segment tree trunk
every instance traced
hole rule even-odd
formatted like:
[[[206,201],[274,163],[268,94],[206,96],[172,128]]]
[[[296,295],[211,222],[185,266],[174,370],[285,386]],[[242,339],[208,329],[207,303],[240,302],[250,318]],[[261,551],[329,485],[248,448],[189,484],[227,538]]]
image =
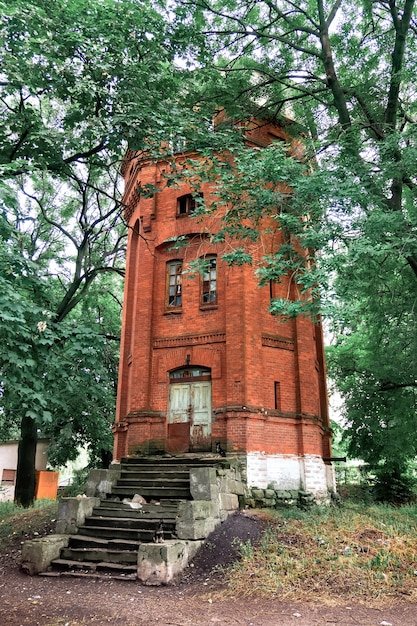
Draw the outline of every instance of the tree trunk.
[[[24,416],[21,422],[21,436],[19,441],[15,493],[15,503],[26,508],[32,505],[34,501],[35,493],[36,476],[35,471],[35,461],[37,442],[37,428],[35,420],[32,417]]]

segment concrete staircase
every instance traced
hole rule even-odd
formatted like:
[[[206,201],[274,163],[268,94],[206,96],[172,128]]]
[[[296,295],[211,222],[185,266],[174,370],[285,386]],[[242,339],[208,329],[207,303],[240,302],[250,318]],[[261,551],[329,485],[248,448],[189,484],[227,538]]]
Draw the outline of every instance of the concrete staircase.
[[[196,469],[207,468],[216,474],[216,468],[229,468],[227,460],[210,457],[185,456],[181,457],[131,458],[122,459],[117,480],[106,497],[100,499],[81,524],[77,524],[77,530],[69,535],[67,545],[61,548],[59,558],[54,558],[43,575],[54,576],[64,575],[71,576],[108,576],[124,579],[136,579],[138,575],[138,551],[143,549],[143,544],[171,544],[176,537],[176,527],[179,511],[184,508],[184,504],[192,499],[190,481],[190,472]],[[145,498],[146,503],[141,506],[132,501],[137,494]],[[156,550],[156,545],[148,547],[151,552]]]

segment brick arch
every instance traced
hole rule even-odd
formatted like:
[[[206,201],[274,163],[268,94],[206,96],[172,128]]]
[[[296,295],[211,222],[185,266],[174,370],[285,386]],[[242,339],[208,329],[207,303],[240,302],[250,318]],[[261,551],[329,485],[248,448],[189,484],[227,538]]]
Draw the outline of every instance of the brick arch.
[[[215,347],[197,346],[185,346],[168,352],[160,356],[158,360],[158,382],[167,382],[167,372],[186,366],[187,355],[190,355],[190,361],[189,366],[197,365],[210,368],[212,372],[212,379],[217,379],[221,377],[222,363],[222,354],[223,350]]]
[[[193,243],[194,240],[198,241],[199,239],[203,240],[207,239],[207,235],[205,233],[196,231],[193,229],[187,228],[185,232],[179,234],[176,228],[171,228],[166,230],[168,231],[164,235],[163,239],[159,241],[157,240],[155,244],[155,250],[163,252],[166,248],[169,252],[169,250],[173,245],[173,239],[177,236],[182,235],[186,237],[189,243]],[[172,251],[175,253],[175,250]]]

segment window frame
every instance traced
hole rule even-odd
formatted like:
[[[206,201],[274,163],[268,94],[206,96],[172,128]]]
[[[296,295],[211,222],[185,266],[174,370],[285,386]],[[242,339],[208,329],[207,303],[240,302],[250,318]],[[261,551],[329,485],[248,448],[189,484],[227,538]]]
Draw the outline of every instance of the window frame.
[[[204,309],[209,308],[217,307],[218,303],[218,273],[217,254],[208,254],[203,257],[204,262],[208,262],[210,264],[213,260],[215,263],[214,270],[215,274],[213,279],[211,275],[213,268],[209,266],[208,270],[201,274],[200,279],[200,308]],[[211,283],[215,282],[215,289],[211,290]],[[215,295],[214,300],[210,297],[213,292]],[[208,294],[208,300],[204,300],[205,294]],[[208,284],[208,291],[204,289],[207,282]]]
[[[18,470],[14,469],[3,468],[2,472],[1,483],[2,486],[15,486],[16,482],[16,475],[17,471]]]
[[[274,409],[278,411],[282,411],[282,402],[281,385],[280,381],[274,381]]]
[[[197,207],[197,198],[203,198],[203,193],[194,194],[188,193],[177,197],[176,216],[180,218],[191,215]]]
[[[174,311],[180,312],[182,310],[183,296],[183,259],[173,259],[166,262],[166,282],[165,305],[165,310],[169,312]],[[171,295],[171,287],[175,288],[176,286],[177,290]],[[171,297],[173,297],[173,303],[170,302]],[[176,268],[174,272],[171,271],[172,268]],[[179,297],[179,305],[177,300]],[[178,286],[180,290],[178,293]]]

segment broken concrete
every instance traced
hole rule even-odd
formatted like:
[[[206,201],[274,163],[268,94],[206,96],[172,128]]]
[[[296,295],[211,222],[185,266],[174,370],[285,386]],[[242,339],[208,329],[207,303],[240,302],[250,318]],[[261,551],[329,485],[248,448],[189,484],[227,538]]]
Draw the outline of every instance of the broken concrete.
[[[46,537],[34,539],[23,544],[22,553],[22,559],[21,568],[27,573],[32,576],[38,574],[47,570],[53,560],[59,558],[61,549],[68,546],[69,536],[60,534],[61,535],[50,535]]]
[[[144,543],[140,545],[138,553],[138,578],[143,584],[156,586],[170,584],[176,575],[182,571],[200,548],[202,541],[192,541],[170,540],[160,544],[150,544]]]
[[[120,486],[121,467],[118,463],[109,470],[93,470],[88,480],[87,496],[78,496],[74,498],[62,498],[59,506],[56,532],[61,534],[25,544],[23,569],[30,574],[45,572],[54,566],[53,560],[59,568],[63,563],[69,568],[73,560],[75,569],[88,559],[93,560],[98,571],[99,566],[126,568],[126,563],[116,553],[121,547],[110,546],[104,557],[103,549],[109,543],[129,545],[129,563],[137,567],[137,578],[147,585],[166,585],[185,567],[201,546],[202,542],[218,525],[239,508],[239,496],[245,492],[237,464],[220,465],[214,461],[213,465],[197,466],[194,459],[188,467],[187,479],[190,483],[184,487],[191,500],[172,497],[179,503],[173,513],[169,508],[164,510],[164,501],[147,504],[141,496],[128,496],[129,509],[135,499],[139,499],[137,517],[143,512],[145,523],[148,515],[156,516],[161,526],[161,543],[150,543],[148,536],[154,534],[154,542],[158,539],[156,530],[144,528],[142,522],[134,530],[135,518],[132,510],[128,514],[118,515],[121,504],[120,499],[127,489],[138,495],[143,487],[139,477],[132,487],[132,479],[128,480],[129,487]],[[113,527],[111,539],[100,539],[106,536],[99,533],[96,537],[85,531],[87,518],[92,517],[103,527],[102,520],[125,519],[125,526],[118,528],[115,521],[110,522]],[[76,538],[80,532],[93,537],[89,543],[88,537],[81,537],[87,548],[84,553],[85,559],[72,558],[70,552],[80,548]],[[109,509],[105,509],[103,517],[92,510],[101,507],[101,501],[113,504]],[[140,474],[137,469],[130,472],[130,476]],[[170,470],[165,468],[165,484]],[[148,461],[153,472],[154,459]],[[96,555],[94,541],[100,545]],[[129,534],[124,540],[121,532]],[[105,563],[99,563],[100,558],[105,558]],[[167,490],[164,483],[164,498]],[[112,494],[112,498],[107,499],[107,494]],[[122,496],[116,489],[122,490]],[[143,459],[140,467],[144,467]],[[132,537],[132,532],[138,534]]]
[[[112,487],[117,483],[121,475],[121,467],[120,463],[112,463],[109,469],[94,469],[90,471],[87,483],[86,492],[87,497],[97,497],[104,500],[112,491]]]
[[[56,532],[59,534],[74,534],[78,532],[78,527],[84,524],[86,517],[91,516],[94,507],[99,506],[100,502],[100,499],[96,497],[72,497],[62,498],[59,503],[58,513],[56,527]]]

